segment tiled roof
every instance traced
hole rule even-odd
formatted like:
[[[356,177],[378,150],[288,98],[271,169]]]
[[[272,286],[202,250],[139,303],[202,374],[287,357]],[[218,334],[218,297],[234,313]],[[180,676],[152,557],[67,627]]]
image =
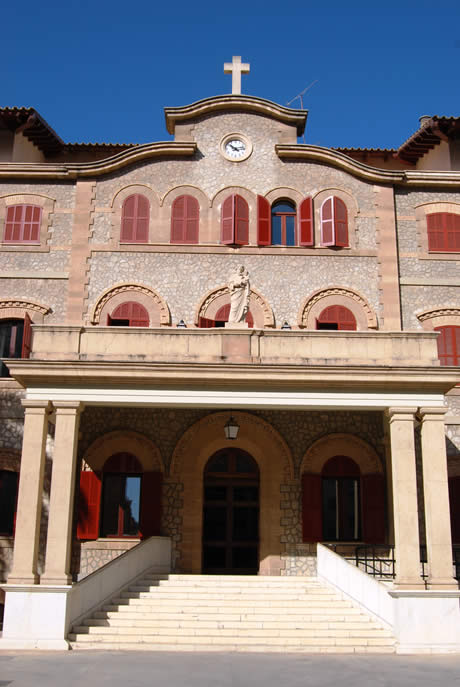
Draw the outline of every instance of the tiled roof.
[[[430,150],[437,146],[443,140],[447,141],[452,136],[460,133],[460,117],[449,117],[434,115],[434,116],[423,118],[419,129],[401,145],[397,151],[397,156],[401,159],[414,164]]]

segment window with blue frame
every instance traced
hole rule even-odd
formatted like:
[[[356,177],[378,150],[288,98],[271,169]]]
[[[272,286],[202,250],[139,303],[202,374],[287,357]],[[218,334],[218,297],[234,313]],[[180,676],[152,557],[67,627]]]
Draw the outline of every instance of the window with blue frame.
[[[272,204],[271,215],[271,241],[272,245],[296,246],[296,208],[294,204],[286,200],[282,200]]]

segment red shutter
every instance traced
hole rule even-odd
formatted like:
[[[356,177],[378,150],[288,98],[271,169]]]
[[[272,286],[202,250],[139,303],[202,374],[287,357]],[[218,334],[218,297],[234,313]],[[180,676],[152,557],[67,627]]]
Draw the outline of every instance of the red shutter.
[[[235,195],[235,220],[234,224],[235,236],[234,243],[238,245],[245,245],[249,243],[249,208],[245,199],[238,195]]]
[[[352,312],[343,306],[333,305],[334,306],[329,306],[322,311],[317,320],[318,323],[337,324],[337,330],[350,330],[354,331],[357,329],[356,320]]]
[[[349,245],[348,232],[348,226],[347,209],[345,204],[339,197],[334,197],[334,224],[335,244],[336,246],[345,247]]]
[[[98,538],[99,530],[99,522],[101,498],[101,485],[100,474],[90,471],[82,471],[80,474],[80,487],[78,509],[77,538],[81,540],[93,540]]]
[[[449,478],[449,494],[450,510],[451,528],[452,544],[460,544],[460,476],[457,476]]]
[[[171,243],[183,243],[185,235],[185,196],[179,196],[173,203],[171,217]]]
[[[215,326],[215,321],[211,319],[200,317],[198,327],[201,328],[214,328]]]
[[[451,326],[436,327],[434,330],[440,332],[437,341],[438,351],[438,355],[441,365],[460,365],[460,326]]]
[[[145,307],[137,302],[126,302],[119,305],[112,313],[111,320],[128,320],[130,327],[149,327],[149,316]]]
[[[258,245],[271,245],[271,210],[269,201],[264,197],[259,195],[257,199],[258,220],[257,218],[258,226]]]
[[[8,207],[5,225],[4,242],[25,243],[39,243],[42,211],[42,207],[31,205],[17,205]]]
[[[455,252],[460,251],[460,215],[455,214],[451,213],[445,213],[445,221],[446,243],[446,247],[447,251]]]
[[[317,542],[322,540],[322,480],[321,475],[311,474],[302,474],[302,508],[303,542]]]
[[[145,472],[142,476],[142,487],[140,517],[140,529],[141,537],[144,538],[155,535],[160,535],[161,529],[162,499],[162,488],[163,476],[161,472]]]
[[[326,246],[330,246],[335,245],[334,229],[333,222],[333,199],[332,197],[323,202],[321,209],[321,245]]]
[[[24,322],[23,336],[22,347],[21,358],[29,358],[30,356],[31,348],[32,330],[31,326],[32,322],[27,312],[25,313]]]
[[[122,210],[122,218],[120,240],[122,242],[147,242],[148,238],[148,232],[150,208],[149,201],[145,196],[138,194],[133,194],[125,199]]]
[[[370,474],[362,476],[362,529],[364,542],[367,544],[381,544],[385,542],[385,482],[383,474]]]
[[[460,251],[460,214],[448,213],[433,213],[427,215],[428,250],[432,251],[455,252]]]
[[[193,244],[198,243],[199,231],[199,203],[193,196],[186,196],[185,228],[184,235],[184,242],[188,244]]]
[[[215,316],[215,321],[222,321],[227,322],[230,313],[231,305],[229,304],[225,304],[218,310]]]
[[[9,206],[7,209],[6,221],[5,224],[4,241],[9,242],[14,240],[15,226],[15,217],[17,206]]]
[[[221,217],[221,242],[224,244],[234,244],[234,195],[227,197],[222,206]]]
[[[314,245],[313,222],[313,202],[311,197],[307,197],[301,203],[299,209],[299,245],[310,246]]]

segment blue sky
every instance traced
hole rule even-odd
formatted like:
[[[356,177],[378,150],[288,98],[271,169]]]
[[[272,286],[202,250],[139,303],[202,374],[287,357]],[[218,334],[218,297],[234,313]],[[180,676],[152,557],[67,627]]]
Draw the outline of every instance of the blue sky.
[[[207,0],[164,2],[141,0],[129,3],[116,0],[44,0],[40,3],[27,0],[4,3],[1,10],[2,32],[1,93],[0,106],[34,106],[66,142],[143,142],[169,139],[164,123],[163,107],[184,105],[206,97],[231,92],[231,76],[223,74],[223,63],[238,55],[251,64],[251,73],[243,78],[242,92],[285,104],[310,84],[316,82],[304,96],[304,107],[310,110],[305,141],[316,145],[360,147],[397,147],[417,129],[419,116],[425,114],[460,115],[460,1],[452,0],[436,3],[431,0],[389,0],[383,4],[362,0],[285,3],[281,1],[211,2]]]

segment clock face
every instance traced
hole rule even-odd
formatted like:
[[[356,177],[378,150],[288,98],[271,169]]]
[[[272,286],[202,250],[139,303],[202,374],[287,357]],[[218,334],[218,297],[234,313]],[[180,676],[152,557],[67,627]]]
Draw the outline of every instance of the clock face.
[[[227,155],[231,158],[236,159],[240,159],[246,155],[247,146],[246,146],[245,142],[237,138],[233,138],[225,143],[225,151]]]
[[[249,138],[240,133],[229,133],[221,140],[220,149],[221,154],[228,160],[234,162],[239,162],[247,159],[252,154],[252,144]]]

